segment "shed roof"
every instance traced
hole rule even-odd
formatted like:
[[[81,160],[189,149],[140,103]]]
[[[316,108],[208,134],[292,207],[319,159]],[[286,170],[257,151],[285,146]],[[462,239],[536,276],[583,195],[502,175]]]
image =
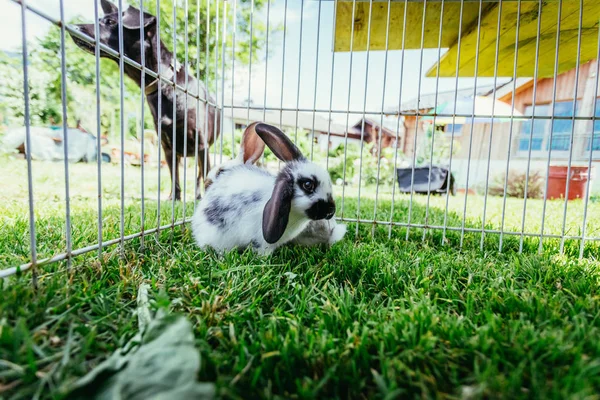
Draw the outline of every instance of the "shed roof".
[[[282,126],[285,128],[298,128],[310,131],[314,130],[320,132],[329,132],[335,134],[344,134],[345,130],[345,126],[331,121],[317,113],[268,110],[264,111],[260,109],[252,108],[249,109],[241,104],[233,107],[233,119],[244,123],[249,120],[249,122],[261,121],[276,126]],[[224,118],[232,118],[232,108],[224,105]]]
[[[398,114],[398,110],[402,113],[406,113],[432,109],[441,104],[454,100],[455,96],[462,97],[472,96],[474,92],[473,86],[468,88],[463,88],[456,91],[453,90],[449,91],[438,92],[436,97],[436,92],[421,95],[402,103],[400,110],[397,108],[390,108],[385,111],[387,115]],[[484,96],[493,92],[494,86],[492,85],[482,85],[481,87],[477,86],[476,93],[477,95]]]

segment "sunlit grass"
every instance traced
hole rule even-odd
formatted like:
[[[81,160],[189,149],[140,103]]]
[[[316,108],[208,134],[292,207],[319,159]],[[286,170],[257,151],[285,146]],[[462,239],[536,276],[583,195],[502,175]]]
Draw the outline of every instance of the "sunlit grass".
[[[558,255],[559,240],[545,240],[545,253],[538,255],[538,239],[525,239],[523,255],[518,254],[519,236],[504,236],[504,253],[498,253],[499,235],[486,234],[484,251],[479,251],[480,233],[466,232],[460,249],[461,231],[448,231],[444,241],[443,231],[429,229],[423,242],[423,229],[411,228],[407,242],[405,227],[394,227],[388,240],[388,226],[375,226],[360,223],[357,237],[352,222],[346,239],[329,249],[285,247],[269,258],[233,252],[221,257],[199,251],[194,245],[188,228],[178,227],[147,237],[143,249],[138,238],[128,242],[122,255],[116,246],[106,248],[100,261],[93,252],[73,259],[70,273],[65,262],[40,266],[37,291],[32,287],[30,272],[0,282],[0,397],[28,399],[38,394],[43,398],[60,398],[72,383],[129,340],[137,330],[135,303],[139,283],[150,283],[153,307],[167,307],[188,317],[194,325],[197,348],[203,358],[199,380],[215,382],[221,398],[595,398],[600,389],[600,276],[597,241],[588,243],[583,261],[578,261],[579,241],[570,240],[565,243],[565,255]],[[13,160],[0,166],[8,182],[0,195],[0,265],[13,266],[29,261],[29,245],[26,171],[22,160]],[[37,246],[41,258],[65,251],[64,190],[61,163],[34,163]],[[71,202],[74,249],[97,243],[97,186],[95,165],[71,165]],[[402,195],[395,198],[393,221],[410,222],[435,224],[462,227],[464,203],[460,196],[451,199],[446,219],[445,197],[432,197],[427,211],[427,197],[417,196]],[[104,165],[103,170],[103,240],[120,237],[119,167]],[[125,235],[135,233],[141,229],[140,169],[126,168]],[[157,170],[149,167],[146,174],[145,229],[157,226]],[[507,199],[505,229],[521,231],[522,200]],[[562,202],[548,202],[545,232],[560,233],[562,226]],[[468,197],[466,227],[481,228],[482,197]],[[172,203],[166,201],[170,185],[166,168],[162,173],[161,224],[172,221]],[[489,198],[486,228],[499,229],[502,198]],[[365,188],[360,203],[360,219],[373,219],[375,196],[373,188]],[[526,232],[539,232],[540,200],[528,202]],[[382,189],[374,219],[390,221],[391,197]],[[344,201],[344,218],[356,218],[358,205],[355,189],[348,187]],[[572,203],[567,221],[570,234],[577,232],[578,204]],[[591,204],[589,234],[598,230],[598,204]],[[175,220],[183,217],[183,203],[175,204]],[[185,212],[190,216],[193,206],[191,190]]]

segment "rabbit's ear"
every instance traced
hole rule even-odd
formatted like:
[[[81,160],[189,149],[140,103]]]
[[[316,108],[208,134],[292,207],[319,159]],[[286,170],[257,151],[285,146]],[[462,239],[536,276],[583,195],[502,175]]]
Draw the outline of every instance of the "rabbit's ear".
[[[279,159],[286,162],[305,159],[300,151],[282,131],[274,126],[262,123],[258,123],[255,128],[256,132]]]
[[[258,123],[259,122],[255,122],[248,126],[244,132],[242,138],[239,156],[241,162],[245,164],[254,164],[262,155],[264,151],[265,144],[261,138],[256,132],[255,128]]]
[[[294,185],[293,176],[286,174],[278,177],[270,199],[266,204],[263,213],[262,225],[263,235],[266,242],[272,244],[277,242],[283,235],[288,223],[292,200],[294,192]]]

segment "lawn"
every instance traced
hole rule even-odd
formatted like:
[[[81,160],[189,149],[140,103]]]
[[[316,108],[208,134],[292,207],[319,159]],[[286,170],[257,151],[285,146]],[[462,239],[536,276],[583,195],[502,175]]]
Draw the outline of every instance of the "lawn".
[[[406,241],[406,227],[393,227],[390,240],[388,225],[360,224],[355,238],[355,224],[350,224],[347,238],[330,249],[286,247],[268,259],[237,251],[221,258],[197,250],[185,225],[148,236],[142,248],[139,238],[129,241],[121,254],[115,246],[105,249],[99,261],[95,252],[74,258],[69,272],[65,262],[45,265],[39,269],[38,290],[33,289],[29,272],[0,282],[0,398],[61,398],[73,382],[127,342],[137,332],[136,299],[140,284],[149,283],[152,308],[183,314],[193,323],[196,345],[202,360],[199,380],[215,382],[221,398],[597,398],[600,388],[600,267],[598,242],[587,242],[584,260],[577,260],[580,241],[567,239],[563,255],[558,254],[560,240],[546,238],[542,254],[538,254],[538,239],[525,237],[522,254],[518,254],[520,236],[504,235],[503,253],[498,252],[499,234],[486,234],[483,251],[479,251],[481,233],[466,232],[461,244],[461,231],[428,230],[423,241],[423,229],[412,228]],[[27,183],[23,160],[0,161],[0,170],[7,179],[0,197],[0,266],[6,267],[28,262]],[[39,257],[44,258],[64,251],[64,193],[62,164],[34,163],[36,222]],[[73,249],[97,242],[97,184],[94,165],[71,165],[71,202]],[[410,196],[396,196],[393,221],[423,223],[428,209],[430,225],[444,225],[446,197],[427,197],[414,196],[411,211]],[[107,165],[103,166],[103,237],[105,241],[120,236],[119,167]],[[124,235],[136,233],[141,227],[139,168],[126,168]],[[147,230],[157,225],[157,169],[147,168],[144,225]],[[546,210],[545,234],[561,234],[564,202],[551,201]],[[505,230],[521,232],[523,200],[507,199]],[[466,227],[480,229],[484,197],[468,196]],[[532,200],[527,203],[525,232],[540,232],[542,201]],[[579,235],[583,215],[581,201],[569,204],[565,233]],[[501,229],[502,198],[488,198],[486,229]],[[463,223],[464,197],[450,198],[447,224],[460,229]],[[373,220],[375,201],[374,188],[363,188],[360,204],[360,219]],[[375,217],[380,221],[390,221],[391,204],[390,188],[381,188]],[[183,216],[183,205],[161,201],[161,225]],[[358,205],[356,188],[345,189],[343,218],[356,218]],[[600,204],[590,203],[587,235],[600,236]],[[163,170],[163,201],[171,184]],[[193,202],[186,204],[186,215],[191,215]]]

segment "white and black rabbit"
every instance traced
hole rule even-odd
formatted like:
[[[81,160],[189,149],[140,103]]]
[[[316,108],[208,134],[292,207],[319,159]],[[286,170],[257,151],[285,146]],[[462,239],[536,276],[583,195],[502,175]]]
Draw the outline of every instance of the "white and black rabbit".
[[[334,218],[329,220],[324,220],[310,221],[306,229],[298,236],[292,240],[292,243],[307,246],[313,246],[323,244],[332,245],[343,239],[347,230],[346,225],[337,223]]]
[[[251,247],[258,253],[267,255],[285,243],[295,240],[302,244],[330,243],[333,235],[327,236],[325,226],[335,213],[335,203],[333,199],[331,180],[326,170],[307,160],[285,134],[275,127],[262,123],[254,123],[246,129],[242,142],[242,150],[237,158],[212,171],[208,176],[205,195],[198,205],[192,221],[192,229],[197,244],[202,248],[211,247],[220,252],[237,248]],[[265,170],[252,165],[262,154],[265,143],[279,159],[286,163],[283,169],[275,176]],[[308,230],[322,236],[303,238],[303,234],[311,222],[320,224]],[[341,224],[335,235],[336,240],[345,233],[345,227]]]
[[[263,153],[265,148],[265,144],[255,130],[255,126],[260,122],[254,122],[246,128],[243,134],[240,149],[237,158],[226,162],[217,167],[210,170],[205,180],[205,189],[207,189],[222,171],[244,164],[254,164],[259,160]],[[324,244],[331,245],[343,239],[347,230],[346,225],[338,223],[333,218],[329,220],[311,220],[305,230],[290,242],[301,245],[312,246]]]

